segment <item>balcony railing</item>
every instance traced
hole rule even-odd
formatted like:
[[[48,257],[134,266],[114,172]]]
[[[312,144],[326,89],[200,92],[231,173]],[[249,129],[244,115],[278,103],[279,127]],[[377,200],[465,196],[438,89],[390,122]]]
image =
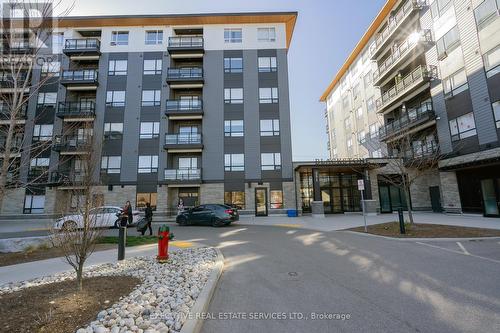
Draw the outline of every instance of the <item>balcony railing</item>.
[[[372,60],[376,56],[378,52],[385,43],[392,35],[406,18],[416,9],[422,8],[426,4],[426,0],[407,0],[398,11],[394,15],[390,17],[387,25],[384,30],[380,32],[377,36],[375,40],[370,47],[370,52],[372,55]]]
[[[3,103],[0,103],[0,120],[10,120],[11,118],[11,112],[7,104]],[[26,119],[27,115],[27,103],[25,103],[17,113],[16,115],[16,119]]]
[[[63,81],[72,82],[96,82],[97,80],[98,71],[95,69],[92,69],[88,70],[69,70],[63,71],[61,80]]]
[[[184,68],[169,68],[167,72],[167,80],[193,80],[203,79],[203,69],[200,67],[188,67]]]
[[[399,81],[399,82],[384,93],[382,95],[376,102],[377,111],[379,111],[398,98],[410,91],[410,88],[412,88],[418,83],[436,77],[437,70],[435,66],[429,66],[429,68],[423,66],[419,66]]]
[[[53,150],[58,151],[86,151],[89,147],[89,141],[84,138],[76,136],[70,135],[63,136],[55,136],[54,141],[52,146]]]
[[[397,62],[405,57],[413,48],[413,47],[422,42],[432,42],[432,35],[430,30],[421,30],[423,31],[416,32],[412,34],[401,44],[396,48],[394,50],[392,54],[380,64],[379,63],[378,68],[373,74],[373,83],[377,82],[377,80],[385,75]]]
[[[202,142],[202,138],[201,134],[181,133],[177,134],[166,134],[165,137],[165,145],[200,145]]]
[[[49,178],[49,174],[48,167],[37,167],[39,168],[34,168],[29,170],[28,175],[27,177],[29,182],[38,183],[45,183],[47,182]]]
[[[166,105],[166,109],[167,113],[170,112],[193,112],[202,111],[203,107],[202,104],[202,100],[198,99],[181,99],[177,100],[167,100]]]
[[[426,142],[412,142],[412,148],[404,153],[404,161],[408,163],[413,160],[430,158],[436,161],[439,156],[439,144],[434,140]]]
[[[169,40],[168,44],[168,48],[177,49],[189,49],[191,48],[196,49],[203,48],[204,42],[203,37],[196,36],[192,36],[186,37],[188,36],[184,37],[170,37]]]
[[[430,120],[435,118],[435,115],[432,104],[433,103],[427,102],[421,105],[420,107],[409,109],[405,115],[387,124],[379,129],[379,138],[383,140],[408,128],[422,123],[426,120]]]
[[[60,102],[59,107],[57,111],[57,117],[95,117],[95,103],[91,101],[86,101],[84,102]]]
[[[87,39],[66,39],[65,44],[64,51],[99,51],[100,47],[100,41],[97,39],[93,38],[89,38]]]
[[[82,184],[84,180],[84,176],[83,173],[79,172],[62,172],[58,171],[56,172],[52,172],[50,175],[50,182],[52,183],[56,183],[56,184],[69,186]]]
[[[201,180],[201,169],[166,169],[165,168],[164,173],[165,180],[170,181],[194,181]]]

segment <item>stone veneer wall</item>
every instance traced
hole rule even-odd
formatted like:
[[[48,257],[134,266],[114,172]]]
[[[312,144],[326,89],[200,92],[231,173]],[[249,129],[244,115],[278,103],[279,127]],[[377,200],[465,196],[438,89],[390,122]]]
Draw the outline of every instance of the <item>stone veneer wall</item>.
[[[224,204],[224,183],[210,183],[206,184],[202,184],[200,187],[200,195],[199,200],[200,204]]]
[[[439,173],[437,169],[429,173],[421,176],[415,180],[410,189],[411,201],[413,210],[421,210],[419,211],[428,210],[432,210],[431,200],[429,187],[434,186],[440,186]]]
[[[19,188],[17,189],[10,189],[6,191],[5,196],[3,200],[2,211],[1,210],[2,215],[12,215],[23,214],[24,203],[25,197],[25,188]]]
[[[124,207],[126,200],[130,201],[133,207],[135,207],[136,201],[136,185],[124,185],[123,189],[120,185],[118,185],[114,185],[112,191],[109,191],[107,186],[96,186],[94,189],[94,193],[102,193],[104,196],[104,205]]]
[[[441,204],[445,212],[454,213],[462,213],[462,210],[458,185],[456,174],[453,170],[449,172],[439,172],[439,177],[441,185],[440,187],[442,200]]]
[[[295,209],[297,208],[295,192],[295,183],[293,182],[284,182],[282,183],[283,193],[284,209]]]

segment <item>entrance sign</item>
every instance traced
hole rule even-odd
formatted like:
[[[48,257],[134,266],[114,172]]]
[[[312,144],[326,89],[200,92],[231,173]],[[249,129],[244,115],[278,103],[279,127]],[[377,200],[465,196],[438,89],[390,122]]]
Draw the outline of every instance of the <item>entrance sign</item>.
[[[365,190],[364,180],[362,179],[358,179],[357,184],[358,182],[358,190],[361,191],[361,203],[362,211],[364,222],[364,231],[367,232],[367,224],[365,210],[364,189]]]
[[[358,185],[358,190],[362,191],[365,190],[364,181],[363,179],[360,179],[357,181]]]

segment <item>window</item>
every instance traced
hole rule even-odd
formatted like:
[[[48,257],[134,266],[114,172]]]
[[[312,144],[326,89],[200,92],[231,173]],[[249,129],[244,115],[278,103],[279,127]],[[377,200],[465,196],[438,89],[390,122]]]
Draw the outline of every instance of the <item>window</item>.
[[[58,54],[62,53],[62,50],[64,46],[64,35],[63,33],[59,33],[53,32],[52,35],[52,53],[54,54]]]
[[[497,128],[500,128],[500,101],[495,101],[497,102],[492,103],[492,108],[493,108],[496,125]]]
[[[161,92],[160,90],[143,90],[142,93],[142,101],[141,105],[144,106],[160,106]]]
[[[245,192],[241,191],[237,191],[229,192],[225,191],[227,192],[224,192],[224,204],[235,208],[241,210],[245,209]]]
[[[489,51],[484,54],[484,60],[486,73],[487,77],[491,77],[495,75],[496,74],[500,73],[500,45],[497,45],[496,47]]]
[[[450,0],[435,0],[430,6],[433,19],[436,19],[443,15],[446,10],[452,5],[452,1]]]
[[[380,148],[376,150],[371,153],[371,156],[374,158],[381,158],[382,156],[382,151]]]
[[[43,194],[36,195],[32,194],[26,194],[24,204],[23,214],[37,214],[44,213],[45,195]]]
[[[264,170],[280,170],[281,168],[281,154],[279,153],[262,153],[261,156],[261,169]]]
[[[283,192],[280,190],[271,190],[270,193],[270,208],[273,209],[282,209],[283,207]]]
[[[57,93],[55,92],[49,92],[43,93],[43,92],[38,94],[38,101],[37,103],[40,107],[40,105],[47,106],[54,106],[56,105],[57,97]]]
[[[259,103],[264,104],[274,103],[278,103],[278,90],[277,86],[272,88],[259,88]]]
[[[356,115],[357,119],[361,119],[363,116],[363,108],[361,107],[359,107],[356,112]]]
[[[123,135],[123,123],[111,123],[107,122],[109,123],[104,123],[104,138],[107,139],[121,139]]]
[[[30,167],[31,169],[44,168],[48,168],[50,163],[50,158],[46,158],[38,157],[39,158],[34,158],[30,160]]]
[[[366,134],[364,130],[363,130],[358,133],[358,140],[360,144],[362,144],[366,142]]]
[[[178,159],[178,166],[180,170],[190,170],[197,169],[197,163],[198,161],[196,157],[182,157]]]
[[[160,123],[158,122],[141,122],[140,125],[140,139],[149,139],[158,138],[159,136],[159,131]]]
[[[342,105],[343,111],[345,111],[346,112],[351,110],[350,101],[350,99],[348,95],[345,95],[342,99]]]
[[[356,100],[359,98],[361,98],[361,93],[360,84],[358,83],[353,87],[352,91],[353,95],[353,99]]]
[[[351,128],[351,122],[350,118],[346,118],[344,121],[344,127],[346,132],[350,132]]]
[[[488,25],[498,16],[498,12],[500,4],[500,0],[485,0],[479,6],[478,5],[474,11],[475,19],[479,30],[480,30]]]
[[[227,73],[242,73],[243,69],[243,59],[241,58],[232,57],[230,58],[224,58],[224,72]]]
[[[276,40],[276,32],[274,27],[269,27],[267,28],[258,28],[257,31],[257,38],[259,42],[275,42]]]
[[[127,75],[127,71],[128,61],[126,60],[110,60],[109,63],[108,75],[110,76]]]
[[[372,75],[373,75],[371,71],[369,72],[365,75],[363,79],[364,83],[365,89],[369,88],[372,84]]]
[[[373,124],[369,126],[370,136],[371,139],[373,139],[377,138],[378,134],[378,128],[377,124]]]
[[[106,101],[106,106],[121,107],[125,106],[125,91],[109,91],[107,92]]]
[[[41,125],[37,124],[34,127],[33,136],[32,140],[35,141],[49,141],[52,139],[53,131],[53,124],[45,124]]]
[[[145,44],[148,45],[158,45],[163,43],[163,31],[161,30],[152,30],[150,31],[146,31],[145,34]]]
[[[443,87],[445,95],[445,99],[456,95],[459,93],[468,89],[467,78],[464,67],[458,71],[443,80]]]
[[[243,120],[228,120],[224,121],[224,135],[227,137],[240,137],[244,136],[244,125]]]
[[[154,59],[152,60],[144,60],[144,65],[143,74],[146,75],[160,75],[162,71],[162,60],[160,59]]]
[[[229,29],[224,29],[224,39],[225,43],[241,43],[242,41],[242,29],[240,28],[233,28]]]
[[[243,88],[225,88],[224,91],[224,103],[229,104],[242,104],[243,102]]]
[[[129,33],[128,31],[113,31],[112,33],[110,45],[112,46],[121,45],[128,45]]]
[[[156,211],[157,205],[157,193],[155,192],[153,193],[137,193],[136,196],[136,208],[139,209],[145,209],[146,207],[146,203],[150,203],[152,209]]]
[[[375,103],[373,95],[372,97],[368,98],[367,101],[367,112],[370,113],[374,111],[375,111]]]
[[[47,77],[58,77],[60,74],[60,67],[61,63],[58,61],[47,61],[42,64],[41,73],[41,75]]]
[[[460,41],[458,26],[455,26],[436,42],[437,47],[438,59],[441,60],[447,57],[447,55],[453,51],[459,45]]]
[[[120,173],[121,167],[121,156],[102,156],[101,163],[101,172],[104,173],[111,174],[115,174]]]
[[[277,70],[277,58],[275,57],[258,57],[258,71],[261,72],[276,72]]]
[[[349,140],[348,138],[346,142],[347,148],[347,150],[351,150],[352,148],[352,140],[350,137]]]
[[[452,141],[457,141],[469,137],[477,135],[475,124],[474,117],[472,112],[469,113],[449,121]]]
[[[139,162],[138,173],[154,173],[158,172],[158,155],[142,155],[140,156],[139,157]]]
[[[224,157],[224,163],[225,171],[244,171],[244,154],[225,154]]]
[[[280,134],[280,126],[279,119],[263,119],[265,120],[260,120],[260,135],[263,136],[279,136]]]

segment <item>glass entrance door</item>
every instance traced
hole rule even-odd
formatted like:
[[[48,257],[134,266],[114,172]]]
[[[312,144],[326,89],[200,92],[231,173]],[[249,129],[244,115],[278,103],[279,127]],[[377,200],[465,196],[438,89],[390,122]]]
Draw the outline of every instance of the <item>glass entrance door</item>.
[[[485,179],[481,181],[482,200],[483,198],[484,215],[488,217],[500,217],[500,179]]]
[[[268,214],[268,204],[267,189],[265,188],[256,188],[255,191],[255,212],[256,216],[267,216]]]

